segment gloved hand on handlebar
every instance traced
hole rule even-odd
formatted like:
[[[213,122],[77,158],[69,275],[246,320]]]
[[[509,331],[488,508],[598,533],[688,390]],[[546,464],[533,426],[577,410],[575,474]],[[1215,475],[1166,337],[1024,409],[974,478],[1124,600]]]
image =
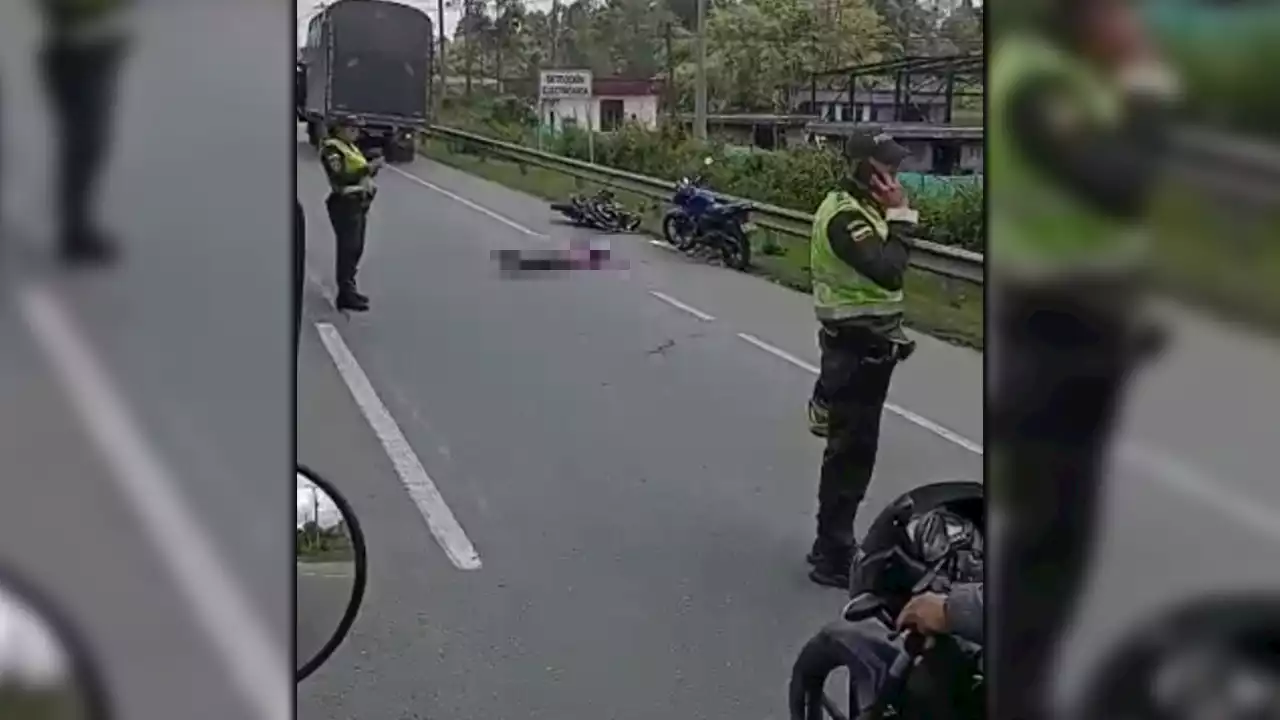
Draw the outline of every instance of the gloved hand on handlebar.
[[[954,585],[948,594],[923,593],[912,598],[904,607],[897,619],[896,624],[899,629],[908,629],[928,635],[952,634],[970,642],[982,644],[984,640],[984,610],[983,583],[962,583]]]

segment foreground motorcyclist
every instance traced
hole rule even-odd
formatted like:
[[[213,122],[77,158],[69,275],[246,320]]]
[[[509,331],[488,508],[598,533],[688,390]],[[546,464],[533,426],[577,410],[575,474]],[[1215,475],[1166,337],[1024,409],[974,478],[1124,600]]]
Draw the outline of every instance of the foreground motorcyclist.
[[[972,643],[982,644],[984,640],[984,607],[983,582],[957,584],[947,593],[924,593],[911,599],[898,616],[896,625],[899,630],[908,629],[928,635],[953,634]]]
[[[939,482],[916,488],[893,501],[875,518],[861,544],[852,570],[851,601],[839,618],[823,628],[806,643],[793,667],[789,701],[792,720],[820,719],[826,681],[833,668],[847,667],[849,675],[851,718],[874,709],[878,703],[891,702],[899,717],[960,718],[980,717],[981,688],[975,691],[974,673],[979,664],[975,646],[983,645],[983,558],[984,492],[980,484],[968,482]],[[933,638],[898,696],[889,680],[890,670],[909,652],[904,638],[898,631],[908,628]]]

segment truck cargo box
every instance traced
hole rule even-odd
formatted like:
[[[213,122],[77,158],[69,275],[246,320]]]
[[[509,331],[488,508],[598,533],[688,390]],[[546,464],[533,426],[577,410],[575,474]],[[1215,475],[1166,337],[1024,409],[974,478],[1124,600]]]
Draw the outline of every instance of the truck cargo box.
[[[433,31],[431,20],[417,8],[382,0],[341,0],[327,8],[312,23],[304,53],[307,64],[307,110],[315,115],[327,118],[344,115],[426,122],[430,106],[429,98]]]

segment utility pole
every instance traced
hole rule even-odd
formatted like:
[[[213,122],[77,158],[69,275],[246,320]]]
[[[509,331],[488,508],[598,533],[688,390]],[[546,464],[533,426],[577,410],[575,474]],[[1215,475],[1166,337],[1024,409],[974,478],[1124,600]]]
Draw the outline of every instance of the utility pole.
[[[669,121],[674,122],[678,125],[678,115],[677,110],[678,100],[674,76],[675,68],[673,52],[673,41],[672,24],[669,18],[664,23],[667,80],[666,85],[666,111]]]
[[[695,89],[695,114],[693,131],[695,139],[705,141],[707,137],[707,89],[706,66],[706,20],[707,0],[697,0],[696,74]]]
[[[558,0],[553,0],[552,4],[550,21],[551,31],[550,69],[554,69],[558,68],[558,49],[560,34],[560,9]]]
[[[437,119],[443,110],[445,96],[447,92],[447,72],[446,68],[447,62],[445,44],[446,40],[445,27],[445,0],[437,0],[439,49],[437,55],[437,61],[439,69],[440,87],[437,99]],[[439,118],[434,122],[440,122]]]

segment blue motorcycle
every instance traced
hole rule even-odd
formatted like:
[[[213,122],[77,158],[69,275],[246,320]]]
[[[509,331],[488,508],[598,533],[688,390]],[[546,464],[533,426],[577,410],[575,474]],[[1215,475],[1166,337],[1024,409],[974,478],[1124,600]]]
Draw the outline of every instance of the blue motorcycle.
[[[719,254],[726,266],[742,271],[750,267],[751,249],[747,234],[755,228],[749,221],[751,205],[745,202],[723,203],[709,190],[704,187],[700,178],[681,178],[672,199],[673,208],[665,214],[662,225],[664,238],[670,244],[682,252],[691,253],[703,247]]]

